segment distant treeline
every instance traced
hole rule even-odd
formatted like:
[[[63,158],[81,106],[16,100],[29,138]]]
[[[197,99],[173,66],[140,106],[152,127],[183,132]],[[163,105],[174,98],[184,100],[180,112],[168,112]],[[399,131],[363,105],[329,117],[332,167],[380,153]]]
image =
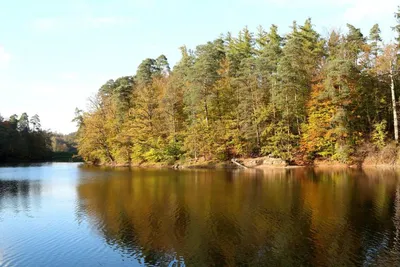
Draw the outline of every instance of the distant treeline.
[[[25,112],[19,117],[13,114],[9,119],[5,120],[0,114],[0,163],[34,162],[55,161],[72,161],[73,157],[77,154],[76,145],[74,138],[75,134],[64,135],[51,133],[50,131],[42,130],[39,116],[35,115],[30,118]]]
[[[75,138],[76,140],[76,133],[64,134],[57,133],[53,133],[51,138],[52,142],[52,150],[55,152],[64,152],[68,153],[77,154],[77,144]]]
[[[82,161],[82,158],[78,155],[76,139],[76,133],[74,132],[75,133],[65,134],[53,133],[51,138],[52,142],[52,151],[53,149],[52,161],[59,162],[77,162]]]
[[[77,110],[76,120],[80,126],[77,138],[79,153],[86,161],[98,163],[171,162],[182,159],[205,159],[224,160],[233,157],[249,157],[263,155],[272,155],[291,161],[305,162],[320,158],[349,162],[363,144],[369,144],[379,149],[398,137],[397,101],[400,94],[399,63],[400,31],[400,8],[394,19],[395,42],[384,44],[381,38],[379,25],[375,23],[366,37],[360,29],[348,23],[346,33],[334,30],[325,38],[316,32],[310,18],[301,25],[294,22],[290,32],[283,36],[279,34],[277,26],[273,25],[267,32],[261,26],[255,34],[245,28],[235,37],[230,33],[199,46],[194,51],[181,47],[182,57],[172,71],[166,57],[162,55],[156,59],[145,59],[140,65],[135,75],[108,81],[90,101],[91,108],[85,112]]]

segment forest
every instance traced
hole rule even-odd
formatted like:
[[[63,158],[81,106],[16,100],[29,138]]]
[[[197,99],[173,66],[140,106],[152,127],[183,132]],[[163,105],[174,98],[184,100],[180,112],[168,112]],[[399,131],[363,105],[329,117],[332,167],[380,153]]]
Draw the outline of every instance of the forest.
[[[44,161],[50,160],[52,156],[51,141],[51,136],[49,132],[41,129],[40,119],[38,115],[34,115],[29,119],[28,113],[24,113],[18,118],[17,114],[12,115],[7,121],[0,114],[0,162],[21,162]]]
[[[107,81],[89,101],[89,107],[87,111],[76,110],[75,120],[78,125],[77,141],[79,153],[86,162],[101,164],[129,164],[149,162],[162,162],[171,164],[177,161],[209,160],[222,161],[232,158],[265,156],[278,157],[292,163],[305,164],[320,159],[348,163],[367,151],[379,151],[388,146],[397,148],[398,134],[398,104],[400,93],[399,71],[400,67],[400,6],[393,19],[394,42],[386,43],[382,41],[379,24],[374,24],[367,35],[355,26],[348,24],[344,31],[332,30],[325,38],[316,31],[310,18],[301,25],[294,22],[287,34],[281,36],[275,24],[267,30],[260,26],[254,34],[246,26],[236,36],[228,32],[209,42],[199,45],[193,50],[181,46],[181,60],[171,69],[165,55],[143,60],[134,75]]]
[[[19,117],[15,114],[11,116],[7,120],[0,115],[0,163],[40,162],[55,161],[72,161],[77,153],[75,138],[75,132],[68,135],[58,134],[41,128],[41,124],[39,116],[35,114],[30,119],[27,113],[22,113]]]

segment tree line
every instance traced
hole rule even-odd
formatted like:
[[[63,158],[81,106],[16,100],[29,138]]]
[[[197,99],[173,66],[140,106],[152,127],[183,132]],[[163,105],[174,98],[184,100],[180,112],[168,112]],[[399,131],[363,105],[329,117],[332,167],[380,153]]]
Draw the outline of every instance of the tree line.
[[[76,139],[76,134],[75,132],[67,134],[55,133],[53,131],[52,135],[51,140],[53,154],[52,161],[55,162],[80,162],[83,160],[78,155]]]
[[[0,163],[38,162],[55,161],[81,161],[80,157],[77,157],[77,145],[75,139],[76,133],[65,134],[55,133],[48,130],[43,130],[41,127],[40,117],[36,114],[30,118],[27,113],[22,113],[19,117],[15,114],[6,119],[0,115]]]
[[[373,25],[368,35],[364,35],[359,28],[349,24],[345,33],[333,29],[325,39],[315,30],[310,18],[300,25],[294,21],[289,33],[280,36],[277,25],[272,25],[268,31],[260,26],[255,34],[246,27],[235,37],[230,33],[198,46],[194,51],[181,46],[181,58],[172,70],[164,54],[155,59],[145,59],[139,66],[135,75],[123,77],[106,82],[90,100],[90,108],[84,112],[77,109],[75,119],[79,127],[77,138],[79,153],[86,161],[96,163],[172,162],[185,159],[225,160],[234,157],[251,157],[265,155],[280,157],[288,161],[309,162],[319,157],[348,163],[363,144],[371,144],[379,150],[392,140],[398,141],[398,117],[400,50],[400,6],[394,19],[395,42],[384,44],[378,24]]]
[[[38,115],[34,115],[30,119],[27,113],[22,113],[20,117],[15,114],[11,116],[7,121],[0,114],[0,163],[13,162],[47,161],[52,159],[51,133],[41,129],[40,119]]]
[[[52,151],[55,152],[63,152],[68,153],[77,154],[77,148],[76,139],[76,133],[74,132],[72,133],[66,134],[56,133],[52,133],[51,141],[52,145]]]

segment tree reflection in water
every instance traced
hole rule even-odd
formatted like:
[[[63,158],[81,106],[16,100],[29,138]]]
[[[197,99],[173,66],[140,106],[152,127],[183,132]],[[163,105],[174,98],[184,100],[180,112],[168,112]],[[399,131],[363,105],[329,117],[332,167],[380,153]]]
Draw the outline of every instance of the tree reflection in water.
[[[98,178],[83,178],[77,189],[80,205],[80,213],[86,214],[90,222],[104,237],[109,245],[118,247],[124,255],[129,255],[148,265],[166,265],[170,263],[201,266],[225,266],[242,265],[265,266],[296,266],[307,265],[324,266],[390,264],[399,259],[398,241],[399,225],[399,192],[396,172],[341,170],[297,169],[235,171],[199,170],[194,171],[150,170],[116,171],[112,172],[91,169],[85,171]]]
[[[6,207],[12,207],[13,212],[29,211],[32,205],[36,206],[40,206],[41,185],[39,181],[25,180],[0,180],[0,216],[2,210]]]

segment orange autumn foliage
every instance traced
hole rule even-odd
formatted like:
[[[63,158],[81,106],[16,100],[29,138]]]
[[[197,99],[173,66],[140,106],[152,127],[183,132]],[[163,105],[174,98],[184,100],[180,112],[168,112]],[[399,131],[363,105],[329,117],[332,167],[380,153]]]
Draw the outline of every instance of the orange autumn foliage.
[[[311,97],[307,105],[308,113],[308,123],[303,126],[303,134],[300,143],[302,153],[306,156],[307,159],[312,159],[318,156],[327,157],[333,155],[334,151],[334,145],[337,138],[336,137],[332,126],[332,122],[336,109],[331,100],[323,95],[324,89],[322,82],[317,82],[312,87]]]

